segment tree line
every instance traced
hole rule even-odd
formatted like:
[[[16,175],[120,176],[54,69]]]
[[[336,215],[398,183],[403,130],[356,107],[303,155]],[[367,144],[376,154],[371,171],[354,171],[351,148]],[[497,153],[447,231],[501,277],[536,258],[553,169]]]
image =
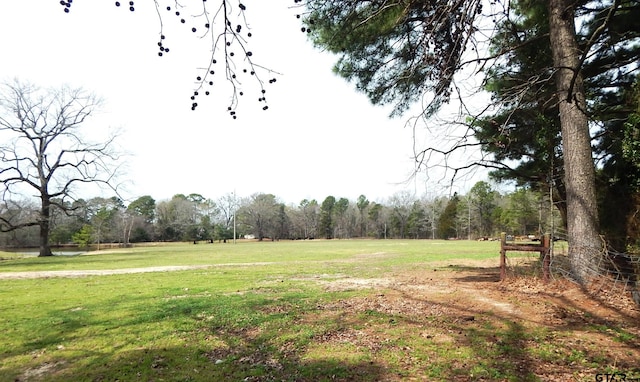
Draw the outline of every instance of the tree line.
[[[237,197],[233,192],[214,200],[196,193],[174,195],[171,199],[158,201],[148,195],[137,198],[127,205],[117,197],[106,198],[100,197],[76,200],[63,208],[53,207],[51,215],[49,236],[52,246],[73,244],[82,247],[99,247],[105,243],[117,243],[121,245],[157,241],[225,242],[234,238],[250,237],[261,240],[377,238],[424,239],[472,239],[496,237],[502,230],[518,236],[548,232],[552,224],[559,224],[560,216],[549,203],[547,195],[525,188],[502,194],[497,191],[486,181],[477,182],[466,195],[431,197],[417,197],[406,191],[396,193],[383,202],[370,201],[364,194],[353,200],[341,197],[328,196],[322,201],[305,199],[296,204],[286,204],[273,194],[257,193],[247,197]],[[29,247],[38,245],[39,236],[37,227],[26,227],[1,234],[0,243],[3,247]],[[36,205],[15,203],[13,208],[18,209],[26,216],[39,213]]]

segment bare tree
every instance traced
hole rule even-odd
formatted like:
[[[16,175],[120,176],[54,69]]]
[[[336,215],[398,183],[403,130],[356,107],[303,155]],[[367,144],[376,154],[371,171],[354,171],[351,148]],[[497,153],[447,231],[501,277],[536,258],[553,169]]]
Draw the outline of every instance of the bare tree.
[[[277,231],[275,228],[277,222],[279,206],[280,204],[277,199],[273,194],[256,193],[252,195],[247,202],[238,212],[238,216],[245,225],[251,228],[257,239],[261,241],[266,237],[275,239],[274,235],[268,235]]]
[[[6,205],[16,198],[33,197],[39,199],[40,210],[37,216],[20,219],[0,213],[0,231],[11,231],[32,226],[39,226],[39,256],[52,256],[49,240],[51,214],[53,206],[69,213],[72,209],[66,201],[74,199],[73,193],[77,185],[89,183],[99,183],[115,190],[114,177],[118,169],[118,156],[113,149],[115,136],[111,136],[102,142],[92,143],[85,140],[80,133],[88,118],[100,106],[100,98],[80,88],[62,87],[58,89],[43,89],[16,80],[0,86],[0,178],[2,199]]]
[[[394,227],[397,231],[396,233],[399,238],[406,238],[406,229],[410,215],[412,206],[416,199],[409,191],[400,191],[391,196],[388,202],[389,204],[391,217]]]

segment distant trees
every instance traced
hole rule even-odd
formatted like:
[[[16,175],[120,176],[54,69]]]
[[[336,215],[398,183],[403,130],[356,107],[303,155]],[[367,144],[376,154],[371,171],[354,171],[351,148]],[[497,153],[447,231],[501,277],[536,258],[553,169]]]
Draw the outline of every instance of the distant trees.
[[[334,237],[334,218],[333,213],[336,200],[334,196],[328,196],[322,203],[320,209],[320,225],[319,229],[321,234],[323,238],[330,239]]]
[[[370,204],[370,202],[365,195],[360,195],[357,200],[356,205],[359,212],[360,225],[360,229],[359,233],[361,237],[364,237],[367,231],[367,216],[365,212]]]
[[[239,216],[248,230],[252,231],[258,240],[262,240],[267,237],[274,239],[281,238],[282,233],[281,228],[284,223],[282,214],[281,205],[273,194],[268,194],[258,193],[251,196],[245,204],[238,211]]]
[[[457,221],[458,215],[458,204],[461,202],[459,197],[456,192],[448,202],[443,212],[440,216],[438,220],[437,236],[441,239],[455,238],[459,237],[459,233]]]
[[[74,244],[100,248],[106,243],[117,243],[121,245],[150,241],[226,241],[232,238],[234,230],[238,236],[251,235],[258,240],[319,239],[342,239],[360,237],[380,239],[472,239],[480,237],[497,237],[502,230],[517,235],[548,233],[553,226],[560,226],[559,215],[550,204],[549,196],[524,187],[502,194],[497,191],[486,181],[477,182],[465,195],[418,197],[408,192],[398,192],[384,201],[370,202],[363,194],[355,200],[327,196],[320,205],[316,200],[303,199],[298,205],[285,205],[273,194],[257,193],[245,198],[238,198],[233,194],[227,194],[215,201],[200,194],[177,194],[170,199],[157,202],[149,195],[137,198],[127,205],[117,197],[80,199],[67,206],[74,211],[74,215],[68,215],[56,208],[52,208],[51,237],[54,244]],[[24,246],[37,245],[37,234],[31,226],[23,229],[0,234],[0,246]],[[28,216],[39,213],[34,204],[15,203],[13,213]]]
[[[294,229],[294,238],[311,239],[315,238],[318,234],[319,220],[319,214],[320,208],[317,201],[314,199],[310,200],[304,199],[299,203],[298,208],[291,210],[292,216],[292,222]]]
[[[476,230],[481,236],[490,236],[494,231],[494,223],[499,212],[496,205],[496,193],[487,182],[482,181],[475,184],[470,190],[468,200],[470,211],[474,211],[477,225]]]
[[[430,237],[428,228],[429,224],[428,216],[425,207],[425,203],[419,200],[414,200],[411,206],[411,209],[408,218],[406,228],[406,234],[408,238],[419,239],[429,238]]]
[[[410,215],[413,202],[415,199],[408,191],[403,191],[390,196],[389,202],[391,209],[391,222],[393,227],[401,238],[405,238]]]
[[[502,209],[502,214],[499,221],[505,231],[511,232],[517,235],[525,235],[534,232],[544,233],[546,231],[542,228],[549,225],[544,223],[548,221],[548,215],[550,207],[540,208],[548,203],[544,200],[540,199],[538,195],[524,188],[518,189],[506,196],[506,204]]]
[[[131,241],[138,242],[150,241],[154,238],[153,231],[153,224],[155,220],[156,208],[156,202],[149,194],[136,199],[127,206],[127,215],[130,220],[128,227],[128,239],[125,244]]]
[[[156,238],[163,241],[186,241],[213,240],[214,231],[213,220],[217,213],[216,205],[213,201],[206,199],[201,194],[176,194],[170,200],[157,203],[155,214],[156,218],[155,224],[156,232]]]
[[[102,242],[125,242],[125,237],[121,233],[122,222],[121,217],[124,210],[124,205],[120,199],[113,197],[111,198],[92,198],[87,202],[87,206],[90,216],[88,222],[90,226],[93,237],[93,242],[97,244],[98,251]]]
[[[216,204],[217,212],[217,217],[215,218],[214,233],[214,239],[224,241],[234,238],[235,225],[236,221],[238,208],[240,207],[240,200],[236,197],[235,193],[228,193],[219,198]]]
[[[53,209],[58,209],[61,213],[72,214],[74,207],[72,203],[76,186],[88,183],[99,183],[115,189],[114,178],[117,171],[118,156],[114,149],[114,137],[109,137],[100,142],[92,143],[81,134],[81,129],[100,104],[100,100],[94,95],[80,88],[41,89],[37,86],[17,81],[0,85],[0,191],[3,203],[0,212],[0,231],[6,232],[34,226],[39,227],[39,256],[52,256],[50,238]],[[22,199],[26,195],[36,195],[39,206],[38,212],[29,209],[27,213],[14,209],[16,199]]]

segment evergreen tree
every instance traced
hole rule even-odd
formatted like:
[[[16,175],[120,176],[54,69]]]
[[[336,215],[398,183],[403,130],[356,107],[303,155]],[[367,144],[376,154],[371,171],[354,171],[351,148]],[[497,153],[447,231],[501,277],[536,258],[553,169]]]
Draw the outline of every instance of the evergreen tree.
[[[458,209],[458,205],[460,201],[459,197],[456,192],[451,199],[450,199],[441,215],[440,215],[437,226],[437,236],[442,239],[454,238],[458,238],[457,221]]]
[[[334,207],[336,203],[336,199],[332,196],[328,196],[322,203],[320,209],[320,214],[319,231],[323,236],[324,238],[329,239],[333,238],[334,225],[333,214]]]

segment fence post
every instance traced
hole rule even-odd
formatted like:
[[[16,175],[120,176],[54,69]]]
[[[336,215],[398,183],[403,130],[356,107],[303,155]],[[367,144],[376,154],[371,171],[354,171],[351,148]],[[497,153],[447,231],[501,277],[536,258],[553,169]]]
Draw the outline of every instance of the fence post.
[[[541,252],[543,271],[543,280],[545,283],[550,281],[550,256],[551,258],[550,249],[550,236],[548,233],[543,236],[543,249]]]
[[[507,233],[503,232],[500,235],[500,278],[503,282],[506,278],[506,248],[505,250],[506,242],[506,234]]]

